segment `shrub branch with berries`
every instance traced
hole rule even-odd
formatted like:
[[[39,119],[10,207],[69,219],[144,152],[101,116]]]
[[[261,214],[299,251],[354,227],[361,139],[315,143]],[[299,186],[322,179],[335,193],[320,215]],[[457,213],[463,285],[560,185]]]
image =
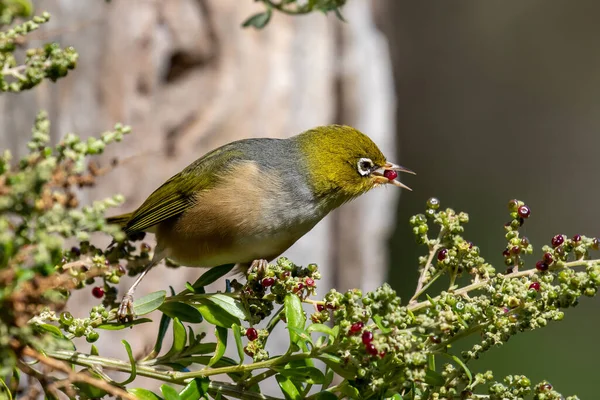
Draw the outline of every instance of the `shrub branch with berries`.
[[[271,264],[250,269],[244,283],[225,279],[233,265],[212,268],[177,293],[172,288],[148,294],[134,302],[135,318],[125,324],[116,320],[117,288],[121,276],[139,274],[151,259],[152,249],[141,234],[127,238],[118,227],[106,224],[105,211],[122,203],[121,195],[81,207],[76,197],[115,165],[101,167],[91,158],[128,133],[130,128],[119,125],[98,137],[84,141],[74,134],[66,135],[56,146],[50,146],[49,121],[41,112],[34,124],[28,155],[15,161],[7,151],[0,156],[0,398],[36,398],[42,393],[48,398],[96,399],[108,396],[126,399],[315,399],[519,399],[556,400],[565,398],[548,382],[533,383],[523,374],[496,378],[492,371],[473,371],[469,363],[493,347],[503,345],[515,334],[545,327],[549,322],[563,320],[564,310],[577,304],[583,296],[594,296],[600,284],[600,261],[592,256],[599,245],[597,238],[557,234],[533,259],[534,247],[519,231],[532,214],[528,206],[516,199],[509,202],[510,221],[505,225],[506,243],[502,273],[484,260],[477,245],[464,238],[464,225],[470,220],[466,213],[441,208],[438,199],[429,199],[424,213],[410,218],[415,238],[426,249],[419,261],[420,273],[413,297],[402,301],[387,283],[369,294],[356,289],[341,294],[333,289],[320,298],[316,286],[321,274],[314,263],[303,268],[282,257]],[[27,52],[22,64],[12,55],[20,40],[50,17],[46,13],[0,34],[0,91],[17,91],[32,88],[46,78],[56,80],[76,65],[77,53],[53,44]],[[109,336],[122,329],[145,330],[152,317],[161,319],[153,348],[142,355],[123,340],[124,359],[107,357],[94,344],[101,334]],[[256,17],[250,25],[264,27],[272,9],[297,15],[316,9],[335,12],[345,1],[336,0],[300,2],[265,0],[268,16]],[[32,12],[27,0],[0,0],[0,26]],[[99,302],[85,316],[68,312],[68,299],[75,290],[86,290]],[[282,355],[268,344],[278,325],[285,328],[290,341]],[[138,376],[161,382],[159,394],[133,384]],[[91,232],[112,237],[116,244],[106,249],[91,242]],[[261,393],[267,381],[276,381],[282,394],[271,396]],[[476,344],[462,353],[455,352],[453,345],[466,339]],[[221,282],[222,291],[207,293],[206,286]],[[74,338],[85,338],[90,345],[75,347]],[[433,283],[447,285],[442,293],[433,293]],[[117,379],[113,371],[127,374],[124,379]],[[169,329],[173,339],[164,340]]]

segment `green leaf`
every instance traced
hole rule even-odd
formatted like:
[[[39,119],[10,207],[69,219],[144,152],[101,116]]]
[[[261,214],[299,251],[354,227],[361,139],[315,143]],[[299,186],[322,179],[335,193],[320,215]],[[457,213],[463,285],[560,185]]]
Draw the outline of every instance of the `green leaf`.
[[[291,379],[278,373],[278,375],[276,375],[276,379],[286,399],[287,400],[300,400],[302,397],[296,386],[294,384]]]
[[[298,338],[302,341],[305,342],[309,342],[314,347],[313,343],[312,338],[304,329],[301,329],[293,327],[288,327],[288,330],[290,330],[296,333]]]
[[[191,283],[187,282],[186,281],[185,285],[187,289],[188,290],[193,293],[195,293],[195,288],[193,287]]]
[[[328,326],[323,324],[312,324],[307,327],[306,331],[310,333],[313,332],[318,332],[326,334],[329,336],[330,342],[334,342],[336,336],[334,330]]]
[[[326,391],[322,391],[316,395],[316,400],[338,400],[338,397],[334,394],[330,392]]]
[[[326,367],[325,378],[325,379],[322,385],[322,390],[324,390],[329,387],[329,386],[332,382],[335,374],[334,375],[334,371],[329,367]]]
[[[56,338],[65,339],[65,335],[61,332],[59,328],[54,325],[48,324],[36,324],[35,327],[40,329],[41,330],[49,333]]]
[[[166,291],[162,290],[155,292],[151,293],[135,301],[133,306],[135,315],[144,315],[149,313],[157,309],[164,303],[166,296]]]
[[[12,393],[4,380],[5,379],[0,378],[0,398],[5,398],[9,400],[13,400]]]
[[[391,400],[403,400],[403,397],[398,393],[394,394],[390,399]]]
[[[133,389],[128,389],[128,392],[132,394],[140,400],[163,400],[163,398],[150,391],[146,389],[140,388],[131,388]]]
[[[196,378],[189,383],[183,388],[179,394],[179,397],[183,400],[197,400],[205,396],[208,390],[210,380],[206,377],[204,378]]]
[[[188,304],[181,302],[166,302],[160,306],[159,310],[171,318],[178,318],[180,321],[194,323],[199,323],[203,321],[202,316],[198,310],[194,307]]]
[[[328,366],[336,373],[342,377],[346,379],[355,379],[356,377],[357,371],[355,367],[351,365],[345,365],[340,357],[325,353],[318,356],[318,359],[325,363]]]
[[[381,331],[385,334],[389,333],[392,329],[383,325],[382,318],[380,315],[376,315],[372,317],[373,320]]]
[[[182,355],[197,355],[213,353],[215,352],[217,348],[217,344],[213,342],[208,342],[210,343],[197,343],[190,347],[186,348]]]
[[[171,318],[164,314],[163,314],[160,321],[158,333],[156,342],[154,346],[153,352],[154,356],[159,354],[162,348],[162,344],[170,323],[171,319]]]
[[[444,385],[445,384],[445,380],[443,376],[439,373],[436,371],[427,368],[425,378],[425,382],[429,385],[436,387],[439,387]]]
[[[124,346],[126,350],[131,368],[131,373],[129,378],[119,384],[119,385],[124,386],[134,381],[137,375],[137,368],[136,361],[132,353],[131,347],[129,343],[125,340],[120,341]]]
[[[217,326],[215,332],[217,340],[217,346],[215,352],[210,361],[207,367],[210,367],[216,363],[224,355],[226,348],[227,344],[228,330],[225,328]]]
[[[152,320],[148,318],[142,318],[132,321],[124,323],[117,322],[113,322],[101,324],[97,326],[97,329],[112,330],[121,330],[131,326],[138,325],[143,323],[152,322]]]
[[[186,330],[182,323],[176,318],[173,321],[173,342],[171,347],[169,351],[161,358],[168,359],[175,355],[179,354],[184,349],[187,339],[187,335]]]
[[[166,384],[162,384],[160,388],[161,392],[163,395],[165,400],[181,400],[180,396],[179,395],[175,389],[171,387]]]
[[[73,385],[77,387],[81,392],[83,394],[88,398],[101,398],[103,397],[108,393],[104,390],[96,387],[90,384],[83,382],[74,382]],[[80,396],[83,397],[85,396]]]
[[[240,323],[239,319],[233,316],[229,313],[224,310],[220,307],[210,303],[207,303],[196,306],[206,321],[214,325],[223,327],[228,328],[235,324],[239,325]]]
[[[324,383],[325,379],[324,375],[318,368],[306,366],[295,366],[291,368],[272,367],[272,369],[278,372],[282,375],[288,377],[293,380],[300,381],[304,383],[313,384],[320,384]]]
[[[231,326],[236,344],[237,349],[239,358],[240,360],[239,364],[240,366],[243,362],[245,357],[244,356],[243,345],[241,337],[241,329],[239,325],[235,324]]]
[[[297,328],[303,330],[305,325],[306,319],[300,298],[296,295],[291,293],[286,295],[284,300],[285,314],[287,322],[287,327]],[[299,342],[299,337],[297,333],[293,330],[289,328],[290,339],[291,343],[295,343]]]
[[[200,276],[196,282],[192,285],[194,289],[208,285],[214,282],[218,279],[222,277],[231,271],[236,264],[227,264],[211,268],[206,272]]]
[[[442,355],[447,357],[451,359],[463,369],[469,380],[469,386],[472,382],[473,378],[472,379],[472,374],[470,370],[462,360],[458,357],[454,355],[446,353],[439,353]]]
[[[340,392],[346,396],[351,399],[356,399],[354,400],[362,399],[362,397],[358,389],[349,384],[345,384],[340,386]]]
[[[240,319],[247,320],[249,319],[240,301],[233,298],[233,297],[221,294],[215,294],[206,298],[216,305],[221,307],[231,315]]]
[[[270,9],[264,12],[255,14],[251,16],[242,23],[242,27],[246,28],[251,26],[257,29],[261,29],[265,27],[269,21],[272,13]]]

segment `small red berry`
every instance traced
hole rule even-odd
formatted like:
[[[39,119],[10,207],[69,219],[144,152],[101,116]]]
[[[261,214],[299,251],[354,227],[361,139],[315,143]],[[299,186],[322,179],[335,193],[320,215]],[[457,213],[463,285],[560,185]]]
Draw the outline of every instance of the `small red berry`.
[[[391,181],[395,180],[398,176],[398,174],[396,171],[392,170],[386,170],[383,175],[384,175],[384,177]]]
[[[448,254],[448,250],[446,249],[442,249],[438,252],[437,257],[437,258],[439,261],[443,261],[446,258]]]
[[[307,286],[311,287],[315,286],[315,280],[309,277],[305,279],[305,282]]]
[[[540,390],[543,391],[548,391],[553,389],[553,386],[549,383],[544,383],[540,385]]]
[[[430,341],[437,344],[441,343],[441,338],[439,336],[435,335],[430,335],[429,338]]]
[[[101,298],[104,296],[105,292],[103,288],[97,286],[92,289],[92,295],[97,298]]]
[[[257,339],[258,337],[258,333],[256,329],[251,327],[247,329],[246,334],[247,338],[251,341],[253,341]]]
[[[539,271],[547,271],[549,267],[548,266],[547,264],[540,260],[536,264],[536,269]]]
[[[510,251],[507,249],[505,249],[502,254],[503,254],[504,257],[509,257],[510,255]]]
[[[263,287],[267,287],[271,286],[275,283],[275,279],[271,277],[267,277],[262,280],[261,283]]]
[[[469,245],[469,249],[472,249],[473,247],[473,243],[469,241],[468,243]]]
[[[577,242],[581,241],[582,237],[581,239],[581,235],[577,234],[572,237],[572,241]]]
[[[362,322],[359,321],[351,325],[351,326],[349,330],[351,334],[355,334],[360,332],[364,326]]]
[[[379,352],[379,356],[380,358],[384,358],[386,354],[386,352],[382,350],[382,351]]]
[[[515,254],[519,254],[521,252],[521,248],[519,246],[515,246],[511,248],[511,253]]]
[[[539,292],[540,290],[540,283],[538,282],[533,282],[529,285],[529,289],[532,289]]]
[[[326,303],[326,307],[329,309],[334,310],[336,309],[336,305],[335,307],[334,305],[330,303]]]
[[[303,290],[304,288],[304,284],[302,283],[298,283],[297,287],[294,290],[294,292],[298,292]]]
[[[530,208],[528,206],[524,205],[522,206],[520,206],[517,211],[518,215],[522,218],[527,218],[530,216],[531,212]]]
[[[530,242],[529,242],[528,238],[524,236],[524,237],[521,238],[521,242],[522,246],[528,246]]]
[[[598,250],[600,246],[599,245],[599,240],[596,238],[595,237],[592,241],[592,245],[591,246],[594,250]]]
[[[378,350],[377,349],[372,343],[368,343],[366,346],[366,350],[368,354],[372,355],[376,355],[378,354]]]
[[[246,347],[248,346],[244,347],[244,350],[245,354],[251,357],[253,357],[254,354]]]
[[[317,304],[317,309],[320,313],[321,312],[325,310],[325,306],[322,304]]]
[[[543,254],[543,262],[549,265],[553,263],[553,255],[547,252]]]
[[[557,235],[556,235],[552,238],[551,243],[553,247],[557,247],[563,244],[564,243],[564,239],[563,235],[559,235],[561,234]]]
[[[374,336],[372,332],[370,331],[364,331],[362,335],[362,340],[363,344],[367,345],[371,343],[373,339]]]
[[[291,275],[289,271],[285,271],[280,274],[280,279],[284,279],[290,276]]]

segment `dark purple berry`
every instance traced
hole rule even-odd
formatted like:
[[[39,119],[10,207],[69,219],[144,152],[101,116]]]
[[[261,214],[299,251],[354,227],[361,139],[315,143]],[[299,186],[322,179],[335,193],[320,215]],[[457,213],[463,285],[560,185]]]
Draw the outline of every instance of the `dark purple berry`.
[[[504,257],[509,257],[510,255],[510,251],[507,249],[505,249],[502,253]]]
[[[435,335],[430,335],[429,338],[430,341],[437,344],[441,343],[441,338],[439,336]]]
[[[600,246],[599,245],[599,240],[596,238],[594,238],[591,245],[592,249],[597,250],[598,250]]]
[[[580,242],[582,238],[581,239],[581,235],[577,234],[572,237],[572,241],[576,242]]]
[[[549,265],[553,263],[553,255],[547,252],[543,254],[543,262]]]
[[[322,304],[317,304],[317,309],[320,313],[321,312],[325,310],[325,306]]]
[[[382,350],[382,351],[379,352],[379,356],[380,358],[384,358],[386,354],[386,352]]]
[[[351,325],[350,329],[349,330],[351,334],[356,334],[360,332],[364,326],[362,322],[359,321]]]
[[[530,242],[529,242],[528,238],[524,236],[524,237],[521,238],[521,245],[525,247],[528,246]]]
[[[552,246],[556,248],[564,243],[564,236],[559,234],[554,236],[551,241]]]
[[[531,211],[528,206],[524,205],[518,208],[517,212],[520,217],[525,219],[529,217],[531,213]]]
[[[261,283],[263,287],[268,287],[272,286],[275,282],[275,279],[271,277],[267,277],[267,278],[262,279]]]
[[[515,254],[519,254],[521,252],[521,248],[519,246],[515,246],[511,248],[511,253]]]
[[[252,328],[248,328],[246,332],[246,337],[247,335],[248,340],[253,341],[257,339],[258,337],[258,333],[256,329],[251,327]]]
[[[314,287],[315,285],[315,280],[309,277],[305,279],[305,284],[310,287]]]
[[[92,295],[97,298],[101,298],[104,296],[105,292],[103,288],[97,286],[92,289]]]
[[[532,289],[539,292],[540,290],[540,283],[538,282],[533,282],[529,285],[529,289]]]
[[[371,343],[374,337],[372,332],[370,331],[364,331],[362,335],[362,340],[363,344],[367,345]]]
[[[536,269],[539,271],[547,271],[549,267],[548,266],[547,264],[540,260],[536,264]]]
[[[71,248],[71,253],[72,253],[76,256],[80,256],[81,254],[81,252],[79,248],[74,246],[74,247]]]
[[[372,343],[368,343],[365,348],[366,348],[367,353],[371,355],[376,355],[378,354],[378,350],[377,349]]]
[[[448,254],[448,250],[446,249],[442,249],[438,252],[437,257],[437,258],[439,261],[443,261],[446,258]]]
[[[553,386],[549,383],[544,383],[540,385],[540,391],[549,391],[553,389]]]
[[[254,353],[248,349],[247,345],[245,348],[244,346],[244,353],[249,356],[252,357],[253,357]]]

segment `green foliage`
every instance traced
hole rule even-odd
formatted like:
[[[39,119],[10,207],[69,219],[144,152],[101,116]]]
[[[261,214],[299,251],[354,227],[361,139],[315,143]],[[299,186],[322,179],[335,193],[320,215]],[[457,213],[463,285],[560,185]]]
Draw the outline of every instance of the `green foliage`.
[[[25,52],[23,62],[19,62],[16,54],[19,46],[27,40],[27,35],[36,30],[42,25],[49,21],[50,15],[44,11],[40,16],[36,16],[20,24],[15,25],[5,31],[0,31],[0,92],[19,92],[23,90],[30,89],[41,83],[45,78],[54,81],[67,75],[69,71],[76,66],[78,55],[72,47],[61,48],[58,43],[48,43],[42,47],[36,48],[28,48]],[[33,10],[31,4],[25,0],[0,0],[0,28],[13,22],[15,18],[29,16]]]
[[[546,381],[534,384],[523,374],[496,379],[491,371],[473,371],[471,362],[493,347],[503,346],[513,336],[563,319],[565,309],[576,306],[583,296],[594,296],[600,284],[600,260],[593,257],[600,244],[595,237],[556,235],[536,263],[528,258],[536,249],[520,232],[532,212],[521,200],[509,201],[509,221],[505,226],[505,273],[501,273],[481,257],[479,247],[464,237],[468,214],[441,208],[438,199],[429,199],[424,213],[410,218],[416,241],[425,247],[425,255],[419,259],[420,275],[413,298],[403,302],[387,284],[368,294],[356,289],[341,294],[333,289],[317,300],[316,282],[321,278],[317,265],[299,266],[282,257],[270,265],[250,268],[245,283],[225,281],[225,292],[207,293],[206,285],[221,281],[233,268],[229,265],[213,268],[179,293],[158,291],[137,299],[134,304],[135,320],[123,324],[116,320],[117,283],[123,274],[137,275],[151,259],[152,247],[142,241],[143,233],[127,239],[118,226],[106,223],[105,210],[122,202],[121,195],[81,207],[76,195],[94,184],[97,175],[103,172],[91,159],[130,131],[119,124],[115,129],[84,141],[70,133],[54,146],[50,145],[49,122],[44,112],[39,114],[35,122],[27,156],[15,161],[7,151],[0,158],[0,398],[15,398],[24,373],[39,382],[48,399],[64,397],[86,399],[110,396],[133,399],[265,399],[260,387],[268,378],[277,382],[284,399],[508,399],[558,400],[564,398]],[[143,349],[134,349],[124,340],[121,358],[105,357],[103,348],[77,348],[73,339],[84,336],[89,344],[126,327],[142,331],[153,316],[161,316],[154,347],[149,353],[134,357]],[[71,292],[96,285],[90,293],[103,300],[81,318],[64,309]],[[263,2],[273,8],[301,13],[305,10],[335,11],[344,1],[309,1],[300,5],[293,1]],[[24,1],[0,1],[1,23],[31,12]],[[277,354],[267,344],[278,324],[288,331],[289,344],[284,354]],[[0,35],[0,48],[35,28],[35,19]],[[138,376],[163,382],[159,393],[130,386]],[[115,238],[107,250],[90,242],[92,232]],[[467,339],[473,346],[459,355],[452,346]],[[118,383],[106,374],[113,369],[128,374]],[[446,290],[433,294],[431,284],[446,281]],[[227,346],[235,346],[236,360],[226,356]],[[0,50],[0,61],[8,59],[7,50]],[[30,384],[28,395],[35,395],[35,387]],[[173,340],[164,342],[169,329]]]
[[[345,21],[340,10],[345,4],[347,0],[282,0],[278,1],[268,0],[256,0],[264,3],[266,10],[263,12],[257,13],[249,17],[242,23],[242,27],[253,27],[257,29],[262,29],[268,24],[271,19],[274,10],[290,15],[301,15],[319,11],[325,14],[329,12],[333,12],[339,20]]]

